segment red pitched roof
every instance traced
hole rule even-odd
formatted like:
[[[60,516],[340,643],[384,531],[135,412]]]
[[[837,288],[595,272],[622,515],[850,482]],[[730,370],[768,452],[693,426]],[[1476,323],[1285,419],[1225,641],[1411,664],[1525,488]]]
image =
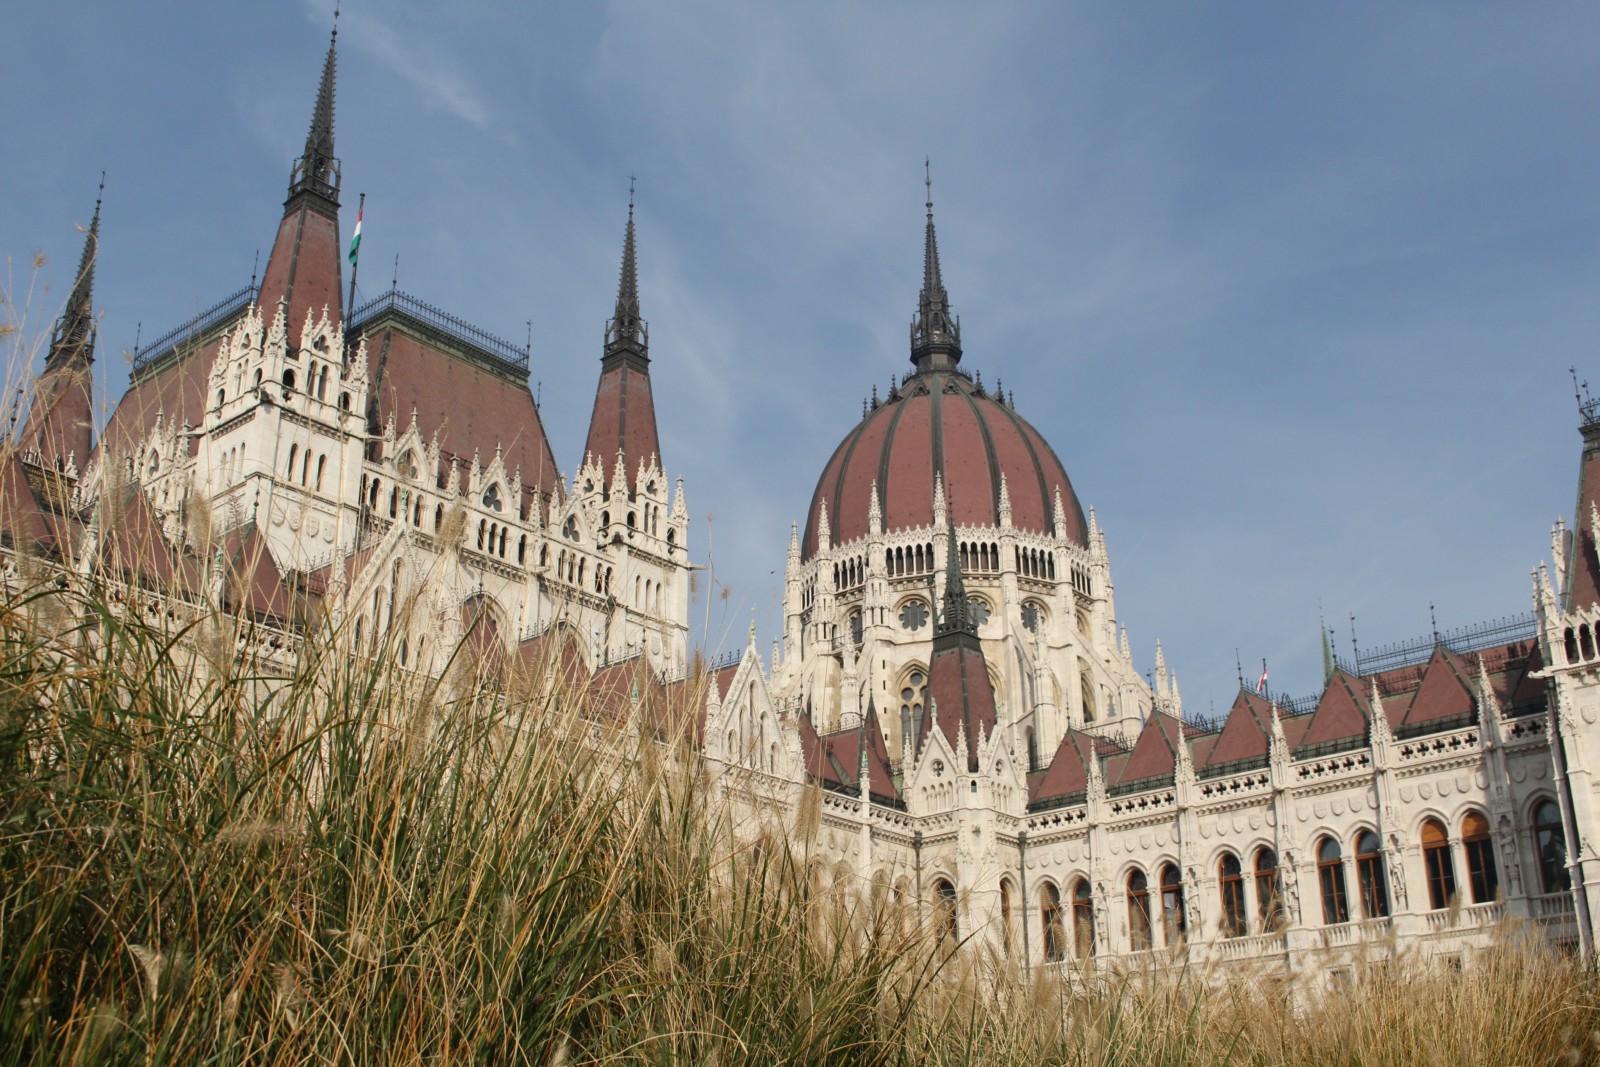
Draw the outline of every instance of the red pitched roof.
[[[1586,429],[1584,435],[1584,448],[1580,464],[1576,510],[1573,519],[1573,537],[1567,560],[1568,572],[1563,601],[1564,610],[1587,609],[1600,602],[1600,548],[1594,541],[1590,519],[1592,510],[1600,505],[1600,437],[1591,440],[1591,432]]]
[[[476,453],[486,467],[499,447],[508,474],[520,470],[526,498],[518,505],[527,507],[536,488],[546,500],[561,478],[538,412],[525,381],[514,381],[409,333],[391,322],[377,326],[367,339],[369,368],[377,395],[377,422],[382,428],[392,416],[397,427],[406,427],[415,408],[419,429],[425,438],[437,433],[442,451],[458,457],[465,467]]]
[[[1423,674],[1421,683],[1406,709],[1401,725],[1412,725],[1466,714],[1475,708],[1474,691],[1471,682],[1472,672],[1460,656],[1439,643]]]
[[[1157,711],[1151,713],[1116,781],[1122,783],[1173,773],[1176,767],[1177,745],[1185,743],[1183,724],[1175,717]]]
[[[93,427],[92,376],[88,366],[64,364],[46,369],[35,386],[34,395],[20,439],[24,448],[36,448],[47,465],[74,455],[77,468],[82,472],[91,456],[91,436]]]
[[[1362,736],[1366,732],[1371,711],[1364,681],[1342,669],[1337,669],[1329,680],[1300,744],[1310,745]]]
[[[965,732],[968,770],[977,770],[977,744],[992,733],[998,721],[993,688],[981,650],[973,638],[971,642],[959,641],[941,648],[938,639],[929,664],[928,695],[937,716],[924,716],[924,738],[935,720],[953,747],[957,745],[958,734]]]
[[[283,583],[283,577],[273,558],[266,541],[253,523],[227,537],[224,552],[228,568],[228,609],[237,611],[241,607],[253,617],[267,617],[282,621],[288,621],[292,614],[290,597]]]
[[[22,543],[48,551],[53,551],[57,545],[55,525],[41,507],[30,486],[22,463],[15,449],[7,447],[0,461],[0,530],[12,544]]]
[[[611,477],[618,453],[622,453],[627,488],[633,488],[639,465],[655,457],[659,462],[660,452],[650,377],[644,363],[634,364],[623,358],[602,371],[596,393],[586,446],[586,456],[591,455],[599,462],[608,482]]]
[[[1270,703],[1257,694],[1241,688],[1231,708],[1220,735],[1210,747],[1206,759],[1202,762],[1197,751],[1195,762],[1196,767],[1222,764],[1265,756],[1270,751],[1270,724],[1272,711]]]
[[[1088,782],[1088,762],[1094,758],[1093,739],[1070,728],[1064,736],[1046,771],[1037,775],[1037,780],[1031,782],[1030,802],[1039,802],[1086,791]]]

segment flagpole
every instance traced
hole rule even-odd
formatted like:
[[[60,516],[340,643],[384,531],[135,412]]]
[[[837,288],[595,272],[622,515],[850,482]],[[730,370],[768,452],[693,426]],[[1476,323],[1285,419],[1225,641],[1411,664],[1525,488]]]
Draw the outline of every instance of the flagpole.
[[[345,317],[345,331],[348,332],[353,316],[357,275],[359,263],[359,247],[365,196],[364,192],[359,195],[358,217],[350,253],[352,271]]]

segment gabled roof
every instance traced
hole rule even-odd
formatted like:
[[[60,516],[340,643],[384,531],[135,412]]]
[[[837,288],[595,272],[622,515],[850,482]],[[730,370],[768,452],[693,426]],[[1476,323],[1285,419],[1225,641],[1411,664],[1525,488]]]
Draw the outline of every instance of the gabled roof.
[[[1179,719],[1159,711],[1154,711],[1149,716],[1127,760],[1120,769],[1116,782],[1120,784],[1171,773],[1176,769],[1178,745],[1185,743],[1184,725]]]
[[[953,748],[964,731],[968,770],[976,770],[978,744],[992,733],[998,720],[993,688],[982,652],[975,638],[970,642],[958,641],[941,648],[938,638],[929,665],[928,695],[937,715],[924,717],[923,738],[919,738],[919,748],[935,719]]]
[[[267,543],[253,522],[229,535],[224,544],[224,556],[228,570],[225,609],[233,611],[241,610],[256,618],[268,618],[287,623],[292,614],[291,600],[283,581],[283,577],[273,558]]]
[[[1094,741],[1091,737],[1069,728],[1052,758],[1046,771],[1030,777],[1030,802],[1037,803],[1086,791],[1089,777],[1088,770],[1089,761],[1095,758]]]
[[[1436,646],[1422,676],[1421,683],[1408,705],[1400,725],[1413,725],[1470,713],[1476,706],[1471,669],[1464,660],[1441,643]]]
[[[1363,680],[1340,668],[1334,671],[1312,716],[1311,721],[1300,743],[1310,745],[1362,736],[1366,733],[1372,711]]]
[[[97,567],[115,573],[128,581],[158,589],[169,595],[191,596],[200,591],[199,572],[193,561],[176,553],[166,541],[157,518],[151,511],[142,491],[134,484],[125,487],[109,489],[102,495],[100,520],[101,540]]]
[[[1195,767],[1233,763],[1237,761],[1264,757],[1270,752],[1270,727],[1272,708],[1269,702],[1259,695],[1241,687],[1220,733],[1203,760],[1196,751]]]
[[[58,544],[55,525],[35,497],[18,454],[13,448],[6,448],[4,456],[0,460],[0,532],[11,544],[25,544],[35,549],[53,553]]]

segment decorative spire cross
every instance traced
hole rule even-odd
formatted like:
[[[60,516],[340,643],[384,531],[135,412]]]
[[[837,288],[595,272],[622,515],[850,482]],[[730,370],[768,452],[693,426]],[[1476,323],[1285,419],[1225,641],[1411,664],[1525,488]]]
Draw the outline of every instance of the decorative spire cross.
[[[648,344],[648,331],[640,312],[636,258],[634,213],[635,179],[630,177],[629,205],[624,247],[619,279],[619,291],[613,318],[608,324],[606,338],[606,355],[621,351],[631,351],[646,357]]]

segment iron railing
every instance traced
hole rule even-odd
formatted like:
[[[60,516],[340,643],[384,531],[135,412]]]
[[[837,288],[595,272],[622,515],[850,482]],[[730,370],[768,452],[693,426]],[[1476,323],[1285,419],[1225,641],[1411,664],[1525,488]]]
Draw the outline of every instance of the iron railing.
[[[442,334],[446,341],[466,346],[472,354],[487,361],[496,368],[526,377],[531,353],[530,348],[520,348],[461,319],[395,288],[376,297],[355,310],[351,318],[349,333],[355,337],[371,322],[385,315],[399,315],[428,331]]]
[[[191,342],[203,337],[216,326],[240,312],[257,298],[258,288],[253,283],[232,294],[187,322],[169,331],[150,343],[138,347],[133,354],[133,367],[135,374],[172,352],[183,342]]]

